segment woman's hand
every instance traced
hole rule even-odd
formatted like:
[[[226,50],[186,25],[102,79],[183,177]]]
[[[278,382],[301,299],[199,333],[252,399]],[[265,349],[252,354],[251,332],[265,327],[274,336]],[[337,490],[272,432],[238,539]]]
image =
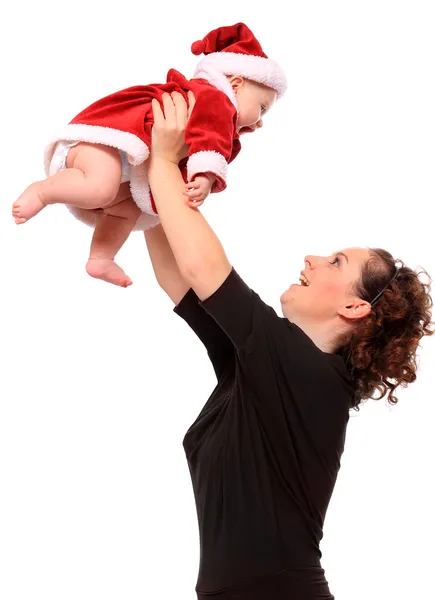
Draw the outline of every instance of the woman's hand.
[[[164,113],[157,99],[152,99],[152,106],[154,118],[154,124],[152,130],[152,139],[149,169],[152,168],[153,159],[161,159],[178,165],[179,161],[187,155],[188,149],[185,143],[185,128],[195,104],[195,99],[192,91],[188,91],[188,105],[181,93],[173,92],[172,94],[164,93],[162,99]]]

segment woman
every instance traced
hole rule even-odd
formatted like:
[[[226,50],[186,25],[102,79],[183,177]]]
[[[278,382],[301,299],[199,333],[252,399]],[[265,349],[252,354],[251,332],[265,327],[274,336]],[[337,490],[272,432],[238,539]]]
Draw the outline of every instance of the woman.
[[[395,389],[416,379],[415,353],[421,337],[432,333],[430,288],[418,280],[418,274],[402,264],[397,266],[390,253],[353,247],[328,257],[307,256],[299,285],[293,285],[280,296],[284,318],[280,317],[249,288],[231,266],[220,243],[200,212],[188,207],[182,192],[184,185],[177,164],[183,153],[183,131],[189,114],[182,96],[174,94],[163,98],[165,118],[158,104],[154,105],[155,122],[152,154],[148,175],[162,225],[145,233],[157,280],[176,305],[175,312],[183,318],[204,343],[217,375],[217,386],[183,441],[193,482],[200,531],[201,555],[197,592],[198,599],[281,600],[333,600],[321,564],[319,547],[324,519],[340,465],[350,408],[379,392],[395,404]]]

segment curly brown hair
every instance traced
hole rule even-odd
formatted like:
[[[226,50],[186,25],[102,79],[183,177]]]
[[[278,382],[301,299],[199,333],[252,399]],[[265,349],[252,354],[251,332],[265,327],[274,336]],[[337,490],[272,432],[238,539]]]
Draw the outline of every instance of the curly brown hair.
[[[395,395],[396,388],[400,386],[405,387],[416,379],[417,364],[416,353],[422,337],[433,334],[432,309],[433,303],[430,293],[430,277],[427,283],[422,282],[419,277],[422,273],[427,274],[424,270],[417,272],[407,267],[400,261],[396,261],[390,253],[382,249],[369,249],[370,257],[363,267],[360,278],[354,285],[354,294],[370,303],[386,285],[387,288],[378,301],[372,304],[372,309],[368,316],[359,321],[347,345],[341,349],[340,353],[346,360],[351,372],[355,388],[354,407],[357,411],[360,403],[371,398],[377,400],[387,396],[389,403],[394,405],[398,401]],[[386,284],[395,277],[390,286]]]

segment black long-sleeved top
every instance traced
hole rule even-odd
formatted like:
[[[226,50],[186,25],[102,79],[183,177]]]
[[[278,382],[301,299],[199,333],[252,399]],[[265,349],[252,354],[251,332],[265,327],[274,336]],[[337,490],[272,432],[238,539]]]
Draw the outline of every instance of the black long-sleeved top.
[[[236,598],[242,600],[333,600],[320,563],[321,553],[319,547],[325,515],[340,467],[353,391],[351,381],[343,361],[339,356],[322,352],[302,330],[285,318],[280,317],[248,287],[233,269],[224,284],[210,297],[201,304],[193,291],[189,291],[174,310],[185,320],[205,345],[219,382],[198,417],[188,431],[183,442],[190,470],[196,502],[200,534],[200,566],[196,591],[200,600]]]

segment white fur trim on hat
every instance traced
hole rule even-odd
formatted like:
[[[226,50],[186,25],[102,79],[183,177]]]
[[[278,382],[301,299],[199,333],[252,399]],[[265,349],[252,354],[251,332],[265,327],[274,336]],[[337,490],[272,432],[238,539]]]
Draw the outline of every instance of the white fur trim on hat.
[[[141,139],[134,134],[107,127],[78,124],[69,124],[54,137],[48,145],[45,151],[44,164],[47,175],[55,147],[57,142],[62,140],[83,142],[101,144],[113,147],[123,151],[127,154],[129,163],[133,165],[138,165],[145,161],[149,155],[149,148]]]
[[[195,175],[202,173],[212,173],[218,176],[224,182],[226,182],[227,173],[228,169],[228,165],[223,155],[215,151],[201,151],[191,155],[188,160],[187,167],[188,181],[190,182]]]
[[[277,91],[278,97],[281,97],[285,92],[287,88],[287,83],[285,75],[280,66],[272,59],[240,53],[232,53],[223,51],[208,54],[198,64],[195,71],[194,77],[197,77],[196,73],[201,70],[206,71],[211,67],[225,75],[240,75],[249,79],[265,85]]]

